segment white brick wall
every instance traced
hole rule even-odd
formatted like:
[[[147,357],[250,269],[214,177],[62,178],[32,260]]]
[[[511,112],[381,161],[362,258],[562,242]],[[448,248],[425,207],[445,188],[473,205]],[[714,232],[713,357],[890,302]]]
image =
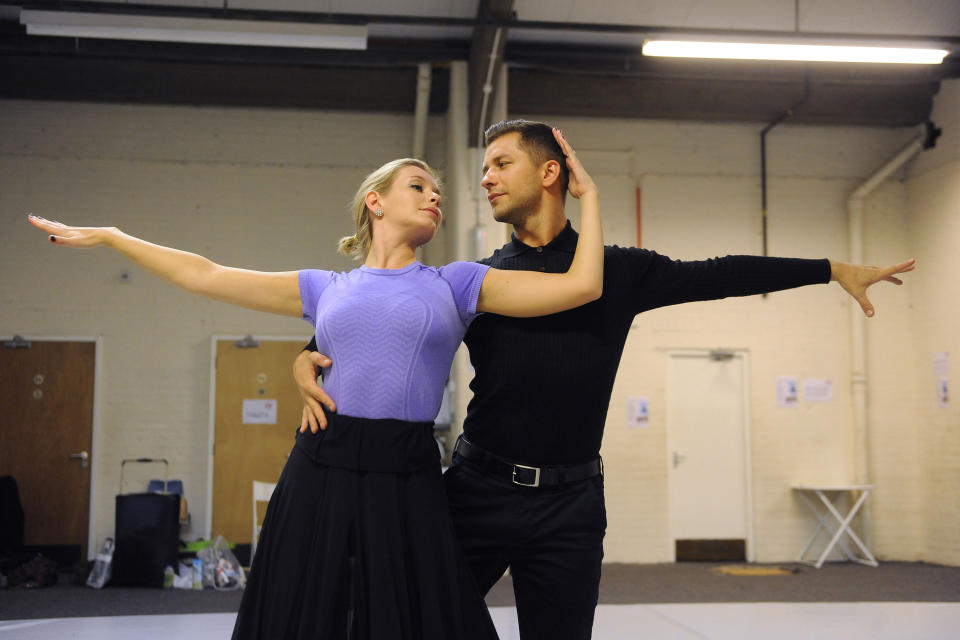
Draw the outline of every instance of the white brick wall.
[[[835,284],[753,298],[701,303],[654,311],[639,317],[626,346],[606,425],[603,453],[606,465],[609,528],[605,556],[608,561],[655,562],[669,560],[666,428],[666,347],[736,347],[750,350],[752,467],[757,559],[764,562],[794,560],[813,527],[806,509],[787,489],[794,481],[849,481],[855,478],[855,451],[851,429],[849,299]],[[566,119],[560,123],[590,170],[599,167],[607,241],[632,244],[635,233],[634,185],[643,188],[643,245],[676,258],[690,259],[760,251],[759,126]],[[952,468],[946,461],[924,471],[931,459],[916,431],[921,392],[916,386],[917,352],[913,328],[919,273],[907,275],[907,288],[877,287],[870,292],[879,314],[868,322],[871,479],[878,485],[872,501],[874,549],[881,558],[955,563],[960,544],[956,519],[940,525],[944,509],[933,502],[957,503],[948,473],[944,481],[926,480]],[[915,130],[781,126],[768,135],[769,254],[847,259],[846,201],[851,191],[919,132]],[[867,200],[865,214],[865,261],[883,265],[917,255],[923,272],[930,252],[942,255],[948,250],[908,238],[910,211],[902,169]],[[774,397],[774,378],[780,374],[831,379],[835,386],[835,402],[779,410]],[[627,396],[644,395],[651,397],[651,428],[643,430],[625,428]],[[946,226],[943,240],[960,238],[944,220],[960,208],[960,196],[943,196],[953,213],[943,211],[937,221]],[[937,325],[948,321],[948,311],[924,315]],[[938,523],[937,553],[930,552],[932,523]],[[955,155],[955,144],[948,140],[940,152]],[[931,347],[923,365],[930,370]],[[942,190],[948,179],[938,178]]]
[[[53,247],[24,221],[27,211],[78,225],[114,225],[149,240],[200,253],[222,263],[260,269],[283,270],[307,267],[352,268],[353,262],[335,254],[337,239],[353,230],[348,204],[360,179],[379,162],[411,153],[413,117],[356,114],[2,101],[0,105],[0,273],[0,335],[103,335],[102,403],[96,453],[95,545],[112,533],[121,459],[153,455],[171,460],[171,477],[183,478],[194,522],[188,537],[202,536],[206,514],[210,341],[212,334],[286,335],[306,341],[311,327],[301,321],[249,311],[189,296],[104,250],[76,253]],[[432,134],[443,129],[443,121],[431,120],[427,156],[442,166],[443,143]],[[127,269],[133,274],[130,284],[121,283],[120,274]]]
[[[219,332],[308,336],[308,325],[189,297],[103,250],[76,256],[46,245],[22,220],[27,211],[80,224],[113,224],[152,240],[203,253],[215,260],[255,268],[350,267],[352,263],[334,255],[335,241],[351,229],[345,206],[361,176],[381,161],[409,153],[413,117],[368,114],[0,101],[0,335],[103,335],[104,345],[96,539],[110,534],[121,458],[148,454],[171,458],[173,477],[183,477],[196,523],[205,521],[210,336]],[[654,562],[669,559],[664,348],[733,346],[750,350],[750,404],[757,552],[759,561],[791,560],[803,545],[813,523],[786,487],[795,479],[850,479],[854,470],[850,426],[848,298],[835,284],[761,297],[685,305],[641,315],[628,340],[609,412],[604,445],[609,521],[607,561]],[[878,288],[873,295],[879,315],[868,322],[872,475],[878,487],[872,505],[874,544],[880,557],[960,564],[956,401],[949,411],[931,405],[933,351],[960,353],[955,325],[957,284],[944,274],[957,273],[958,164],[949,156],[905,183],[890,181],[866,201],[866,260],[884,264],[914,254],[921,264],[904,289]],[[759,125],[570,119],[559,122],[601,187],[607,242],[632,245],[636,237],[635,187],[643,189],[644,246],[685,259],[760,251]],[[848,192],[914,136],[915,130],[781,126],[768,135],[770,254],[846,258],[846,202]],[[773,381],[780,374],[833,379],[836,397],[832,403],[777,409]],[[626,397],[648,394],[653,414],[649,430],[625,429]],[[427,157],[442,167],[444,120],[430,119]],[[119,274],[130,268],[132,283],[120,284]],[[576,201],[568,207],[576,225]]]

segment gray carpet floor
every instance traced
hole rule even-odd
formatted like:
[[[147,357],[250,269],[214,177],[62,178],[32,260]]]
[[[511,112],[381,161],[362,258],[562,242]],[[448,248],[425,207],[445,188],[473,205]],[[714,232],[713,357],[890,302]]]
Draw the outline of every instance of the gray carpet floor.
[[[765,576],[732,576],[719,574],[714,570],[729,563],[688,563],[641,565],[604,564],[600,595],[600,604],[689,603],[712,602],[960,602],[960,568],[920,563],[883,562],[876,568],[847,563],[827,564],[821,569],[787,563],[778,566],[792,571],[787,575]],[[129,615],[234,612],[239,606],[240,592],[194,591],[110,587],[100,590],[71,585],[69,574],[63,574],[57,586],[44,589],[24,590],[0,590],[0,620]],[[489,606],[514,606],[511,578],[505,576],[491,591],[486,600]]]

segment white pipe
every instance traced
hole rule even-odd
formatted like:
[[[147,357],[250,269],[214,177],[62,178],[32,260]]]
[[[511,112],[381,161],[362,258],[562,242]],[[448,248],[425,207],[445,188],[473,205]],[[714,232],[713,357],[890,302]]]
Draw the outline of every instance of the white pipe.
[[[494,35],[494,39],[488,59],[488,66],[486,75],[482,89],[483,96],[481,106],[480,116],[478,124],[478,147],[483,149],[483,138],[486,122],[486,116],[490,97],[493,91],[492,79],[496,68],[497,52],[501,35],[502,28],[497,28]]]
[[[867,363],[866,358],[866,319],[858,304],[851,302],[851,381],[852,413],[856,482],[860,484],[869,484],[870,472],[868,438],[869,432]],[[865,198],[882,182],[922,149],[923,137],[913,141],[873,174],[851,193],[847,201],[849,237],[849,261],[854,264],[863,264],[863,208]],[[864,536],[870,546],[870,528],[871,512],[869,502],[861,510]]]
[[[453,61],[450,65],[450,93],[447,118],[445,207],[447,226],[445,237],[448,243],[446,257],[442,260],[433,260],[436,265],[454,260],[471,260],[467,229],[473,204],[471,185],[480,181],[470,172],[469,127],[468,109],[469,97],[467,63],[463,61]],[[465,348],[461,345],[453,363],[453,422],[446,442],[448,450],[452,448],[454,440],[461,431],[467,405],[471,396],[468,384],[472,376]]]
[[[482,89],[482,98],[477,135],[478,159],[477,168],[482,167],[482,159],[485,153],[484,136],[487,113],[493,88],[492,82],[496,68],[497,54],[503,28],[496,28],[494,38],[488,60],[488,66]],[[471,233],[471,247],[472,259],[479,259],[487,256],[487,230],[484,223],[485,217],[482,194],[477,189],[475,201],[475,225]]]
[[[431,77],[432,67],[430,63],[422,63],[418,65],[417,86],[414,121],[414,134],[412,154],[414,158],[424,159],[424,153],[431,84]]]
[[[448,260],[473,259],[469,252],[468,227],[470,218],[469,213],[473,208],[471,189],[470,159],[468,135],[469,120],[468,116],[469,90],[467,72],[467,63],[463,61],[454,61],[450,67],[450,93],[447,120],[447,150],[446,159],[447,165],[446,180],[448,184],[445,210],[449,211],[447,221],[450,226],[447,237],[453,238],[453,245],[448,247],[447,254]]]
[[[503,62],[497,80],[497,87],[494,95],[495,99],[491,111],[491,121],[498,122],[508,120],[507,100],[508,96],[508,64]],[[512,226],[502,223],[494,223],[488,236],[488,250],[485,255],[509,241]],[[490,220],[490,212],[488,207],[486,215]]]
[[[864,197],[868,194],[891,174],[923,148],[923,136],[910,143],[887,163],[879,169],[852,193],[851,198]]]

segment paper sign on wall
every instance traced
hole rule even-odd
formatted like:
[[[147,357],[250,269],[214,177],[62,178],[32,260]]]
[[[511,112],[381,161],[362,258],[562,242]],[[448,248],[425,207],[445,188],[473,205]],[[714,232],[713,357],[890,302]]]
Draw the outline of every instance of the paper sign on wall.
[[[635,396],[628,398],[628,428],[649,428],[649,401],[648,397],[641,397]]]
[[[934,375],[941,377],[947,377],[949,374],[949,352],[938,352],[934,354],[933,361],[933,367]]]
[[[833,392],[832,381],[828,379],[805,379],[803,382],[803,392],[805,401],[814,402],[828,402],[833,400]]]
[[[798,402],[798,382],[796,376],[778,376],[776,380],[777,398],[777,403],[779,407],[795,407]]]
[[[277,424],[277,403],[275,399],[244,399],[242,402],[242,424]]]

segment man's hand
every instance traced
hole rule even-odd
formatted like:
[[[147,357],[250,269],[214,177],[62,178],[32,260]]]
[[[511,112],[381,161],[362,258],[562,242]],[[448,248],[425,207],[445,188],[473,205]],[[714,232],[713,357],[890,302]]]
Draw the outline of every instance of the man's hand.
[[[915,260],[911,259],[905,262],[884,268],[870,266],[852,265],[831,260],[831,280],[836,280],[860,305],[867,317],[872,317],[875,313],[874,308],[867,297],[866,290],[872,285],[881,281],[886,281],[898,285],[904,284],[895,274],[912,271],[915,267]]]
[[[326,406],[331,412],[336,410],[335,404],[323,389],[317,384],[318,368],[330,366],[332,361],[326,356],[317,352],[302,351],[294,361],[293,370],[293,375],[304,403],[300,428],[300,433],[305,433],[309,427],[311,433],[317,433],[318,429],[325,430],[327,426],[327,420],[321,405]]]
[[[584,168],[574,150],[565,139],[561,131],[557,128],[553,128],[553,134],[555,139],[558,143],[566,158],[566,164],[569,172],[568,191],[575,198],[579,199],[585,194],[590,192],[597,193],[597,187],[593,180]]]

